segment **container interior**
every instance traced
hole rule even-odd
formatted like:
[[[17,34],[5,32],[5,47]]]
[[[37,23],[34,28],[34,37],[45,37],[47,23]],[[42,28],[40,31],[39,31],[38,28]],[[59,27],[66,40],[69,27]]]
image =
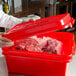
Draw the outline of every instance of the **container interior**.
[[[37,37],[42,38],[43,36],[48,37],[50,37],[58,40],[62,42],[63,43],[62,48],[60,54],[55,54],[40,52],[32,52],[34,51],[30,52],[32,51],[20,50],[16,50],[15,48],[7,47],[3,48],[4,52],[3,50],[3,54],[7,55],[20,56],[27,57],[25,56],[30,57],[36,57],[50,59],[54,59],[64,60],[71,59],[71,58],[74,53],[74,48],[75,50],[74,45],[74,38],[73,34],[65,32],[50,32],[48,33],[49,32],[37,35]],[[62,59],[62,58],[63,58],[64,59]]]

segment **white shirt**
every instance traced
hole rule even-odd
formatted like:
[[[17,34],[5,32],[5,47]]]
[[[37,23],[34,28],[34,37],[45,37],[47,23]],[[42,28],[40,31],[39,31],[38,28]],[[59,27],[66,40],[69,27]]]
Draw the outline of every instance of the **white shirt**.
[[[0,11],[0,27],[11,28],[16,25],[23,22],[27,22],[31,20],[31,19],[36,20],[42,18],[38,16],[33,14],[31,15],[29,15],[26,17],[17,18],[11,15],[5,14],[1,9]]]
[[[12,15],[5,14],[1,9],[0,12],[0,27],[11,28],[15,25],[21,23],[22,23],[23,20],[12,16]]]

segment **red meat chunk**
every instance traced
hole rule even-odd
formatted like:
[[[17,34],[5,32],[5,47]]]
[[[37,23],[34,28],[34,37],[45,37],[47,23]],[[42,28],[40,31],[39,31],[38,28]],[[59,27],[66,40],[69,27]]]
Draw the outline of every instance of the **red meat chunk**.
[[[20,40],[15,42],[15,46],[16,44],[15,48],[21,50],[33,51],[37,52],[41,52],[41,50],[38,45],[39,45],[38,41],[32,38],[25,38],[27,39]]]
[[[49,39],[51,40],[47,40],[46,45],[42,48],[43,52],[45,52],[57,54],[57,50],[55,48],[57,45],[56,41]]]

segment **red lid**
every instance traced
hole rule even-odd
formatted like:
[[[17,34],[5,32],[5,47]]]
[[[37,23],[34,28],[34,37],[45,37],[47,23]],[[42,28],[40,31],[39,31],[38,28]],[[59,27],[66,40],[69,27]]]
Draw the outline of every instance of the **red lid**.
[[[64,29],[68,27],[72,27],[74,23],[75,20],[72,18],[71,18],[69,13],[65,13],[67,14],[63,14],[55,16],[44,18],[34,21],[31,21],[23,23],[16,25],[8,31],[7,30],[7,35],[5,35],[3,36],[12,40],[15,40],[20,39],[25,37],[29,37],[33,35],[35,35],[46,32],[53,31],[51,32]]]

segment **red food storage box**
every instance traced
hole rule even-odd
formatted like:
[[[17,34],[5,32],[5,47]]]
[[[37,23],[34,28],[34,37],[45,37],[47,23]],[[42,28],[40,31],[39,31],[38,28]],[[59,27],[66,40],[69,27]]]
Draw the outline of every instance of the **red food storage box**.
[[[14,27],[7,32],[9,34],[3,36],[12,40],[12,41],[16,41],[16,40],[25,38],[33,35],[37,35],[37,37],[42,38],[43,36],[48,37],[50,37],[58,40],[62,42],[63,43],[61,51],[61,52],[60,56],[59,54],[53,54],[41,52],[33,52],[13,49],[10,47],[4,47],[3,50],[3,54],[5,55],[7,63],[8,69],[9,72],[20,73],[27,74],[25,75],[38,76],[66,76],[66,69],[67,65],[72,59],[72,57],[75,53],[74,38],[73,34],[65,32],[51,32],[53,31],[60,30],[73,25],[74,21],[74,19],[70,17],[71,16],[67,13],[68,14],[64,14],[51,17],[41,19],[34,21],[27,22],[25,23],[19,24]]]

